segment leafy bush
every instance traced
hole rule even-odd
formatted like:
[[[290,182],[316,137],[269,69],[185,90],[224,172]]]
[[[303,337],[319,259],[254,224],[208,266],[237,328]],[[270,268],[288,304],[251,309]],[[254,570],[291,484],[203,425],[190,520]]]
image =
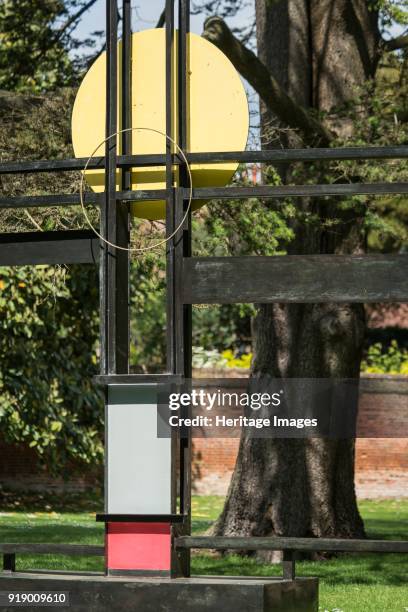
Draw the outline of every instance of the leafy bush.
[[[387,348],[383,348],[382,343],[376,343],[369,347],[366,358],[362,363],[361,368],[361,372],[383,374],[408,375],[408,350],[399,348],[397,341],[393,340]]]
[[[96,344],[98,335],[98,287],[96,270],[89,270],[90,266],[73,266],[67,271],[65,267],[40,266],[39,267],[0,268],[0,351],[2,366],[0,372],[0,430],[8,442],[24,442],[37,451],[38,455],[48,462],[50,468],[67,467],[73,460],[95,464],[101,461],[103,456],[102,434],[103,430],[103,396],[92,380],[97,370]]]
[[[216,368],[220,369],[229,368],[242,368],[249,369],[251,364],[252,357],[252,353],[246,353],[240,354],[232,349],[228,349],[221,352],[215,349],[211,350],[207,350],[202,347],[195,346],[193,349],[193,368]]]
[[[393,340],[388,347],[384,348],[381,343],[377,343],[370,346],[367,352],[366,359],[362,361],[361,367],[361,371],[368,373],[402,375],[408,375],[408,350],[399,348],[397,341]],[[253,355],[251,352],[245,353],[240,353],[231,348],[224,350],[220,352],[216,350],[207,350],[202,347],[193,347],[193,363],[194,367],[199,368],[213,367],[220,368],[242,368],[249,369],[250,367]]]
[[[202,347],[193,347],[193,356],[192,363],[194,368],[223,368],[227,367],[227,360],[216,350],[206,350]]]
[[[227,367],[232,368],[244,368],[249,369],[251,364],[252,357],[252,353],[247,353],[239,354],[235,353],[230,349],[229,349],[222,352],[222,356],[227,360]]]

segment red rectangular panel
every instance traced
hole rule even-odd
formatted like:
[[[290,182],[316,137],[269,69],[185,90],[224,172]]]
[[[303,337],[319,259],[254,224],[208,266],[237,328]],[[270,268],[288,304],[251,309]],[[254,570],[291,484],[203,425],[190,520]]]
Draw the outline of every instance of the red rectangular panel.
[[[107,524],[106,542],[107,556],[107,570],[125,570],[170,571],[171,540],[170,523],[144,523],[128,522],[124,523],[112,522]]]

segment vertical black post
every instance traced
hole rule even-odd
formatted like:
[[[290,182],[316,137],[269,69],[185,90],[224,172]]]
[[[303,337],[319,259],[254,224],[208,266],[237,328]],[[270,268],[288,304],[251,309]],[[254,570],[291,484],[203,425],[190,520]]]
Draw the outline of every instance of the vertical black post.
[[[3,571],[8,572],[14,572],[15,570],[15,553],[4,553],[3,556]]]
[[[166,356],[167,372],[176,373],[175,354],[175,345],[177,341],[175,334],[175,324],[174,279],[175,275],[174,262],[174,240],[170,239],[166,244]],[[166,95],[165,102],[166,134],[173,138],[173,54],[174,30],[174,0],[166,0],[165,9],[165,73]],[[173,146],[170,140],[166,139],[166,234],[167,238],[174,232],[174,216],[175,194],[173,187],[173,171],[172,156]],[[178,437],[174,430],[172,434],[171,471],[171,513],[177,513],[177,459]],[[172,563],[172,574],[177,575],[176,565],[173,548]]]
[[[189,150],[188,134],[189,114],[189,103],[188,98],[189,92],[187,84],[188,64],[188,41],[190,14],[189,0],[179,0],[178,65],[178,98],[179,102],[178,111],[179,144],[185,153]],[[182,244],[178,247],[177,258],[177,306],[181,313],[181,326],[180,333],[183,343],[183,352],[180,356],[184,376],[190,380],[192,376],[192,305],[185,305],[182,301],[182,271],[183,257],[191,257],[191,210],[185,222],[181,236]],[[191,437],[181,439],[181,464],[180,503],[182,513],[189,516],[191,512]],[[189,176],[185,164],[180,164],[179,169],[179,184],[186,194],[189,184]],[[180,195],[176,204],[177,214],[177,225],[181,222],[189,202]]]
[[[122,74],[121,103],[122,118],[121,129],[130,131],[124,131],[121,138],[122,146],[121,153],[125,155],[130,155],[132,151],[132,139],[133,135],[130,129],[132,126],[132,120],[131,116],[132,108],[131,60],[132,48],[131,15],[131,0],[123,0],[122,7],[122,21],[123,25],[122,46]],[[131,168],[122,168],[122,190],[131,190]]]
[[[176,237],[175,254],[175,293],[176,331],[178,342],[176,354],[176,363],[186,379],[192,379],[192,306],[183,304],[183,258],[191,256],[191,210],[182,228]],[[185,153],[189,150],[189,136],[188,132],[189,120],[189,90],[187,81],[188,69],[189,0],[179,0],[179,25],[177,43],[177,53],[178,61],[177,68],[178,100],[178,144]],[[191,431],[188,429],[188,437],[182,437],[180,441],[179,453],[180,475],[180,511],[186,518],[182,529],[184,534],[190,534],[191,528]],[[188,205],[188,200],[185,196],[189,186],[189,177],[186,165],[182,162],[179,166],[179,174],[177,196],[175,206],[175,226],[178,227],[185,215]],[[183,574],[190,575],[190,551],[185,551],[180,560]],[[186,407],[186,416],[190,416],[190,408]]]
[[[296,553],[293,551],[283,551],[283,559],[282,563],[283,573],[283,579],[288,580],[295,580],[295,559]]]
[[[184,374],[182,355],[184,346],[182,333],[182,312],[180,308],[178,296],[178,276],[180,272],[178,262],[181,247],[180,232],[170,238],[177,226],[178,211],[182,205],[179,200],[179,192],[173,188],[173,165],[172,160],[174,148],[171,142],[166,138],[166,188],[167,192],[166,203],[166,235],[169,239],[166,245],[166,278],[167,300],[166,314],[167,318],[167,329],[166,338],[167,354],[166,359],[168,372],[175,374]],[[166,107],[166,134],[178,141],[178,136],[175,132],[173,123],[174,83],[175,78],[174,69],[174,0],[166,0],[165,13]],[[180,443],[178,432],[173,431],[172,436],[172,498],[171,502],[172,512],[177,512],[177,498],[180,493],[178,485],[177,470],[179,461]],[[172,547],[171,562],[171,576],[188,575],[188,556]],[[172,524],[172,540],[184,532],[184,527]],[[183,466],[179,464],[179,469],[183,472]]]
[[[128,130],[122,133],[122,144],[121,153],[127,155],[132,153],[132,144],[133,134],[130,130],[132,126],[132,45],[131,16],[131,0],[123,0],[122,6],[123,10],[122,15],[123,30],[122,41],[122,76],[121,99],[121,130]],[[129,288],[130,284],[130,254],[126,251],[119,251],[118,255],[117,272],[118,276],[119,300],[118,316],[123,317],[123,321],[117,319],[117,328],[118,332],[117,343],[118,350],[117,355],[117,368],[119,373],[129,373],[129,342],[130,332],[129,328],[130,322],[129,312],[130,294]],[[118,243],[128,247],[130,242],[130,218],[129,209],[126,202],[119,204],[117,224],[117,235]],[[132,190],[132,168],[122,168],[121,190]]]
[[[166,358],[167,364],[167,371],[171,373],[178,373],[176,362],[176,346],[177,342],[175,324],[175,286],[174,282],[175,272],[175,242],[174,238],[167,242],[166,257],[166,280],[167,296],[166,313],[167,325],[166,340],[167,354]],[[173,83],[174,79],[173,70],[174,17],[174,0],[166,0],[165,11],[165,48],[166,108],[166,134],[174,139],[173,124]],[[169,237],[174,231],[175,192],[173,188],[173,169],[172,158],[173,144],[166,138],[166,188],[167,192],[166,203],[166,236]]]
[[[109,245],[102,241],[100,265],[101,325],[101,371],[105,374],[128,373],[129,336],[128,327],[128,253]],[[128,248],[129,238],[128,217],[127,208],[116,201],[116,187],[117,123],[117,8],[117,0],[107,0],[106,21],[107,72],[106,77],[106,136],[110,139],[106,141],[105,154],[105,197],[101,207],[101,234],[111,243]]]

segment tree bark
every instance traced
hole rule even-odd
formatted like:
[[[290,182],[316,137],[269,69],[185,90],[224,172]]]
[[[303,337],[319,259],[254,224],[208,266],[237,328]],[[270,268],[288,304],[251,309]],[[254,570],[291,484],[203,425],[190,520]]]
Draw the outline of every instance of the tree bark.
[[[347,537],[364,537],[364,528],[357,506],[354,485],[354,439],[252,439],[245,430],[241,438],[237,461],[223,511],[213,529],[215,535],[257,535]],[[376,18],[364,0],[256,0],[258,58],[296,105],[330,112],[352,98],[356,87],[375,75],[379,39]],[[365,324],[363,306],[356,304],[272,304],[259,306],[254,328],[255,346],[251,377],[259,380],[264,375],[293,378],[358,378]],[[319,201],[303,201],[298,204],[323,220],[335,216],[339,221],[334,230],[323,223],[314,227],[299,223],[296,227],[296,238],[289,248],[292,253],[357,253],[364,249],[361,211],[339,212],[337,201],[320,206]],[[261,100],[262,145],[266,148],[276,147],[276,133],[270,126],[283,125],[283,116]],[[296,137],[285,135],[287,145],[298,144]],[[276,553],[261,556],[277,559]],[[285,127],[296,127],[288,120]]]
[[[252,51],[248,49],[235,37],[221,18],[217,17],[212,17],[206,20],[204,27],[203,37],[219,47],[230,60],[241,74],[252,86],[259,95],[264,106],[271,112],[279,116],[282,122],[300,131],[306,143],[312,145],[329,146],[332,136],[325,126],[310,114],[303,105],[295,102],[294,98],[288,95],[285,90],[278,82],[271,71],[267,69],[265,65]]]

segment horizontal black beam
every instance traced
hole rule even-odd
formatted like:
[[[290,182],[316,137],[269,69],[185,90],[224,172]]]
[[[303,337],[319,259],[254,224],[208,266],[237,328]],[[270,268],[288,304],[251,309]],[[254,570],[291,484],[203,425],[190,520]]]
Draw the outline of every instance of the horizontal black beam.
[[[388,159],[403,159],[408,157],[408,146],[397,146],[395,147],[359,147],[325,148],[289,149],[282,149],[236,152],[186,153],[187,160],[192,163],[235,161],[240,163],[269,162],[289,163],[297,161],[311,162],[316,161],[351,160]]]
[[[194,304],[259,303],[280,302],[284,303],[361,302],[401,302],[408,301],[408,255],[371,255],[298,255],[267,257],[261,257],[185,258],[183,262],[183,273],[184,303]]]
[[[285,185],[279,186],[257,185],[249,187],[197,188],[193,189],[193,199],[245,199],[253,197],[268,198],[303,197],[343,196],[358,195],[374,195],[397,194],[404,194],[408,193],[408,183],[368,183],[366,184],[360,183],[303,185]],[[185,191],[185,197],[188,197],[188,188]],[[130,194],[127,198],[131,199]]]
[[[169,373],[155,374],[138,374],[133,373],[129,374],[120,374],[98,375],[94,377],[95,383],[103,385],[116,385],[155,384],[182,384],[184,379],[181,375]]]
[[[78,194],[55,194],[50,195],[28,196],[0,197],[0,208],[17,208],[40,207],[54,207],[63,206],[80,205],[80,199]],[[84,198],[85,202],[91,204],[97,202],[100,194],[92,193],[87,193]]]
[[[393,147],[352,147],[330,148],[287,149],[265,150],[260,151],[212,152],[186,153],[187,158],[190,163],[213,163],[231,161],[243,163],[266,162],[273,162],[288,163],[296,161],[327,161],[342,160],[403,159],[408,157],[408,146],[395,146]],[[88,158],[70,158],[57,160],[37,160],[15,161],[0,163],[0,174],[9,174],[27,172],[31,173],[78,170],[83,169]],[[133,167],[165,165],[165,154],[151,154],[145,155],[117,156],[117,167]],[[93,157],[88,165],[89,169],[104,168],[104,156]],[[183,163],[175,154],[174,159],[174,164]]]
[[[54,195],[28,196],[0,197],[0,208],[18,208],[41,207],[78,206],[81,204],[80,198],[79,194],[58,194]],[[117,201],[132,199],[132,202],[166,199],[166,190],[139,190],[130,192],[117,192]],[[99,204],[102,200],[104,196],[104,192],[100,193],[95,193],[89,192],[84,195],[84,200],[86,204]],[[128,193],[132,193],[132,197],[130,199]]]
[[[310,197],[335,196],[364,195],[408,194],[408,183],[391,183],[366,183],[328,184],[306,185],[285,185],[279,186],[259,185],[248,187],[237,186],[233,187],[225,187],[193,188],[192,200],[203,199],[245,199],[253,197],[270,198],[301,197],[306,196]],[[152,199],[165,199],[166,190],[143,191],[122,191],[116,193],[118,201],[130,201]],[[180,188],[184,198],[188,199],[190,195],[190,188]],[[151,194],[149,198],[144,194]]]
[[[14,161],[4,162],[0,163],[0,174],[34,173],[45,172],[55,172],[77,170],[82,170],[87,162],[87,158],[66,158],[68,159],[46,160],[34,160]],[[104,168],[104,157],[94,157],[87,167],[90,169]]]
[[[365,195],[408,194],[408,183],[391,183],[376,183],[366,184],[358,183],[336,184],[267,186],[262,184],[250,187],[227,187],[193,188],[192,200],[215,199],[245,199],[255,197],[266,198],[309,197]],[[4,197],[0,198],[0,208],[17,208],[63,206],[80,205],[80,199],[78,194],[55,194],[57,195],[24,196]],[[159,200],[166,200],[166,189],[158,189],[156,190],[119,191],[116,194],[117,201],[128,202]],[[85,193],[85,203],[99,203],[104,193]],[[190,195],[190,188],[181,188],[184,198],[188,199]]]
[[[0,174],[35,173],[53,172],[83,170],[89,158],[67,158],[69,159],[51,160],[35,160],[6,162],[0,163]],[[117,156],[117,166],[122,168],[164,165],[165,156],[160,154],[152,154],[148,155],[121,155]],[[103,170],[105,165],[105,157],[92,157],[87,166],[88,170],[95,169],[99,169]],[[182,162],[175,156],[174,163],[178,164]]]
[[[99,240],[92,231],[80,230],[70,231],[40,232],[33,232],[10,234],[0,234],[0,266],[14,266],[47,264],[51,265],[58,264],[91,263],[95,263],[99,258]]]
[[[105,551],[104,546],[92,545],[71,544],[45,543],[4,543],[0,545],[0,554],[58,554],[70,556],[86,555],[93,556],[104,556]]]
[[[154,514],[150,515],[128,514],[96,514],[96,522],[126,522],[151,523],[164,522],[173,523],[183,523],[187,518],[186,516],[178,514]]]
[[[321,551],[332,552],[391,553],[408,553],[408,540],[374,540],[348,539],[281,537],[240,537],[236,536],[230,537],[182,536],[175,539],[175,545],[177,549],[192,549],[239,550],[265,550],[317,552]]]

